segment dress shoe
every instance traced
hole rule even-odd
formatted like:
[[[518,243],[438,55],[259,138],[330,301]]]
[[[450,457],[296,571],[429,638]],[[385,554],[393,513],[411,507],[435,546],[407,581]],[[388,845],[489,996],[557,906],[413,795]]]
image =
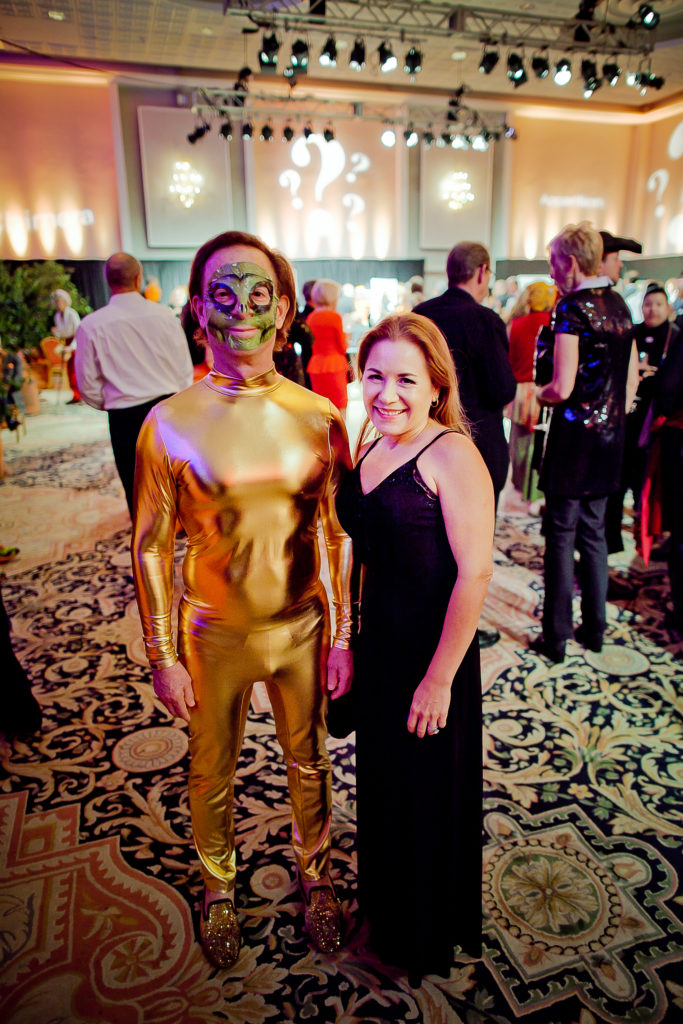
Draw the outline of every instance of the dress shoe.
[[[529,643],[529,648],[536,653],[544,657],[554,663],[563,663],[565,656],[565,641],[553,642],[548,641],[542,636],[538,636]]]
[[[586,649],[596,652],[601,652],[603,644],[603,634],[589,634],[582,624],[575,631],[574,635],[576,640]]]
[[[500,639],[500,633],[498,630],[489,628],[477,628],[476,633],[480,649],[481,648],[486,648],[495,645]]]
[[[331,885],[318,885],[310,889],[307,894],[302,885],[301,887],[305,905],[305,924],[313,943],[319,951],[326,953],[337,952],[341,946],[341,928],[342,910],[341,905]]]
[[[81,404],[82,404],[82,400],[77,398],[73,398],[66,402],[66,405]]]
[[[668,538],[661,543],[652,547],[650,553],[650,561],[654,561],[667,562],[669,558],[670,546],[670,539]]]
[[[238,960],[241,940],[240,928],[233,901],[228,898],[212,902],[206,912],[202,903],[200,926],[200,936],[203,949],[208,960],[215,966],[221,968],[231,967]]]
[[[608,580],[607,595],[607,600],[613,601],[624,600],[635,600],[638,594],[637,588],[626,580],[617,576],[610,576]]]

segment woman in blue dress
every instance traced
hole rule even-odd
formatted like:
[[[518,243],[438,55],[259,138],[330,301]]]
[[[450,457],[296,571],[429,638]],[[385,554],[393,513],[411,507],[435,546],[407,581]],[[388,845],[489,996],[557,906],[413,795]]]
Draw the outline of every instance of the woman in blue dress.
[[[472,440],[460,403],[452,358],[442,334],[431,321],[417,314],[386,317],[363,338],[357,357],[368,421],[360,435],[357,465],[344,482],[337,501],[339,519],[354,541],[354,556],[363,566],[359,635],[355,646],[353,694],[356,714],[358,892],[360,909],[370,922],[372,946],[385,962],[406,968],[414,985],[427,973],[449,975],[455,945],[468,955],[481,955],[481,691],[477,623],[492,572],[494,500],[490,475]],[[378,437],[364,442],[373,427]]]

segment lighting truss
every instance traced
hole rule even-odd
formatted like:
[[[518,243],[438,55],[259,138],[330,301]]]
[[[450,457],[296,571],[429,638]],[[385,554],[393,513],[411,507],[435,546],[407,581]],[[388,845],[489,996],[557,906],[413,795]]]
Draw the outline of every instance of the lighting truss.
[[[326,0],[324,14],[303,4],[281,4],[274,8],[273,0],[221,0],[225,15],[244,19],[261,27],[277,25],[283,29],[303,32],[348,33],[350,24],[355,35],[396,36],[400,34],[414,38],[458,36],[466,41],[503,40],[507,47],[535,49],[543,48],[585,50],[606,53],[648,55],[653,51],[655,33],[636,21],[616,22],[599,19],[593,21],[547,17],[544,13],[510,12],[484,9],[469,5],[420,0]],[[183,0],[194,4],[197,0]]]

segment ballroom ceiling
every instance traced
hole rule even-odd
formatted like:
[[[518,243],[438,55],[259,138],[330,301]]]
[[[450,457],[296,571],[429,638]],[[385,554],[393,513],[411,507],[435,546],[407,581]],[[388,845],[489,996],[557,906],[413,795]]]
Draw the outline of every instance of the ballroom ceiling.
[[[427,0],[386,0],[347,2],[316,0],[0,0],[0,65],[24,63],[36,54],[89,66],[108,66],[132,76],[153,73],[180,78],[190,87],[231,85],[244,65],[252,69],[249,89],[260,94],[312,94],[338,86],[340,95],[401,95],[406,102],[428,101],[429,96],[444,95],[464,85],[474,100],[521,104],[543,100],[619,110],[647,109],[683,96],[683,0],[653,0],[651,6],[661,19],[654,30],[628,26],[630,18],[638,22],[639,1],[615,0],[588,3],[584,0],[480,0],[475,4],[451,4]],[[308,72],[297,71],[293,80],[284,76],[297,40],[309,46]],[[273,36],[280,46],[276,68],[260,69],[258,55],[265,38]],[[601,85],[590,98],[585,98],[581,62],[594,59]],[[564,55],[573,62],[573,79],[563,88],[553,82],[553,66]],[[506,74],[509,54],[520,56],[528,79],[516,88]],[[397,68],[384,74],[379,67],[378,46],[388,43],[398,59]],[[330,35],[337,45],[337,66],[321,67],[318,57]],[[358,71],[348,66],[357,38],[366,45],[365,67]],[[500,55],[489,75],[479,71],[486,38],[488,49]],[[546,78],[537,78],[531,67],[532,57],[547,57],[551,69]],[[605,63],[617,64],[623,73],[611,88],[601,74]],[[626,85],[627,72],[652,74],[648,88]],[[411,74],[403,70],[410,49],[422,67]],[[593,13],[588,20],[575,20],[581,6]]]

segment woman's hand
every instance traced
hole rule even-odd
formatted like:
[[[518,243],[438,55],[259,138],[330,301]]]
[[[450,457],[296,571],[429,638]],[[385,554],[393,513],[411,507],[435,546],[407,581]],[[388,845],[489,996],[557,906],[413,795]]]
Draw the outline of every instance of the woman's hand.
[[[350,690],[353,676],[353,656],[352,651],[331,647],[328,655],[326,687],[330,698],[334,700],[344,695]]]
[[[173,716],[183,718],[186,722],[190,722],[189,708],[193,708],[196,703],[190,676],[185,667],[179,661],[170,667],[152,670],[154,690],[155,694]]]
[[[433,733],[440,728],[445,727],[450,704],[451,694],[450,686],[435,682],[425,677],[415,691],[412,702],[407,725],[409,733],[417,733],[418,738],[423,738],[426,733]]]

